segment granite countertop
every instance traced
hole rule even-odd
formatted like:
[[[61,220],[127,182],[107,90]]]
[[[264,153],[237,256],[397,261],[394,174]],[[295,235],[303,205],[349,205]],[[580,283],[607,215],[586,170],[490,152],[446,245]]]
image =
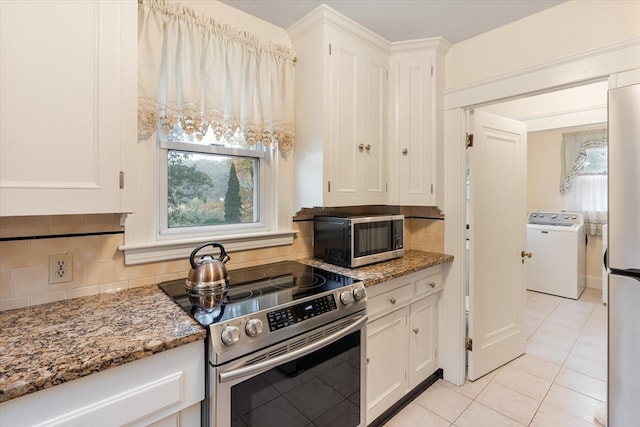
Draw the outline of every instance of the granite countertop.
[[[206,331],[155,285],[46,304],[26,308],[0,312],[0,403],[100,371],[114,367],[192,342],[205,339]]]
[[[414,250],[408,250],[403,257],[388,261],[378,263],[356,268],[349,268],[336,266],[313,258],[302,259],[297,261],[310,265],[358,279],[364,282],[365,287],[369,287],[381,283],[427,268],[453,261],[454,257],[446,254],[433,252],[426,252]]]
[[[129,290],[91,296],[8,311],[0,312],[0,403],[59,384],[205,338],[207,331],[181,309],[154,284]],[[341,267],[310,258],[297,261],[359,279],[368,287],[420,270],[452,261],[454,256],[439,253],[408,250],[402,258],[353,269]]]

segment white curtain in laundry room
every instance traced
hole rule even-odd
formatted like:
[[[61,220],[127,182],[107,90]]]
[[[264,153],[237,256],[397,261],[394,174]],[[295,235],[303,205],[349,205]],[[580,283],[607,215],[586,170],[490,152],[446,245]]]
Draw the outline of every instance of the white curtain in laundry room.
[[[607,220],[607,187],[608,183],[607,164],[607,128],[586,131],[563,133],[562,152],[562,180],[559,192],[564,196],[565,210],[574,211],[582,212],[584,216],[586,233],[592,235],[602,235],[602,226]]]

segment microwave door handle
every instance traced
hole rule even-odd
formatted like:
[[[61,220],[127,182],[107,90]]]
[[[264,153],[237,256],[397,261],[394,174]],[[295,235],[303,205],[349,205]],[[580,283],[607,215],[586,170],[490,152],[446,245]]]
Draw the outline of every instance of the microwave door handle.
[[[256,373],[268,370],[313,352],[356,331],[364,326],[368,320],[367,316],[363,316],[352,324],[341,330],[309,345],[263,362],[248,366],[242,367],[225,372],[219,374],[219,381],[222,383],[234,380],[243,377],[252,375]]]

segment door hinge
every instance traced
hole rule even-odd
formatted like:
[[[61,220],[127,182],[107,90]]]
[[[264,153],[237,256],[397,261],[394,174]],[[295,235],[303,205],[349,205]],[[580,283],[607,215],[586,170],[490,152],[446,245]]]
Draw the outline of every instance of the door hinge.
[[[125,172],[121,171],[119,173],[119,187],[120,189],[124,189],[124,173]]]
[[[332,191],[331,190],[330,181],[328,181],[328,192]]]
[[[333,54],[332,53],[332,46],[330,42],[329,47],[329,55]]]
[[[430,69],[431,76],[435,75],[434,74],[434,68],[435,67],[431,66]]]
[[[469,351],[473,351],[473,345],[472,338],[468,337],[466,337],[465,342],[465,350]]]
[[[432,183],[430,186],[430,191],[432,195],[434,192],[434,188]]]
[[[385,183],[385,192],[388,192],[388,183]]]
[[[389,77],[389,73],[388,70],[384,70],[386,71],[386,79],[390,78]]]
[[[474,147],[473,146],[473,134],[467,133],[466,136],[466,148]]]

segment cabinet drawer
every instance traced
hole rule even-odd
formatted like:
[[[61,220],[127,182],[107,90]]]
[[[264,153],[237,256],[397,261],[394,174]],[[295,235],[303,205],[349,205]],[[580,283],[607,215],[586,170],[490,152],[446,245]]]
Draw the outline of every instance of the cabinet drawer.
[[[443,289],[444,282],[442,273],[441,272],[419,279],[415,281],[415,296],[420,297],[425,296]]]
[[[407,284],[369,299],[367,303],[367,311],[369,319],[373,319],[381,315],[404,306],[411,302],[413,295],[413,284],[409,283]]]

